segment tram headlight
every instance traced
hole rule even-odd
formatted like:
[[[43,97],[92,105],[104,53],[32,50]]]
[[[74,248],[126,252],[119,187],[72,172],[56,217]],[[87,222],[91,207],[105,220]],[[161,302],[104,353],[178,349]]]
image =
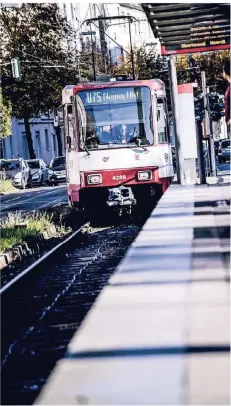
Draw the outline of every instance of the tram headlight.
[[[87,179],[87,183],[90,184],[98,184],[102,183],[102,175],[100,174],[94,174],[92,175],[88,175]]]
[[[139,171],[137,175],[138,175],[138,180],[141,181],[147,181],[152,179],[152,172],[150,171]]]

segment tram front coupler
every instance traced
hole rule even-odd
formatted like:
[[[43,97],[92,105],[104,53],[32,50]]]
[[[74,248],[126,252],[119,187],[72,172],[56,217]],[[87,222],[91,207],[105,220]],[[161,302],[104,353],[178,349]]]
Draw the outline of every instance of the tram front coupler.
[[[113,207],[118,206],[122,208],[124,206],[129,206],[136,205],[136,199],[135,199],[131,188],[130,187],[120,186],[121,187],[111,188],[113,189],[108,189],[109,193],[107,204],[109,207]]]

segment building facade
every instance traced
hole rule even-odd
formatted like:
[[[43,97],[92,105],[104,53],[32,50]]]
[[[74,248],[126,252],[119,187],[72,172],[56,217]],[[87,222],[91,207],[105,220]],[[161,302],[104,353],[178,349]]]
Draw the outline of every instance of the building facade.
[[[53,124],[53,119],[45,116],[41,116],[40,118],[36,118],[31,120],[31,130],[34,150],[37,158],[42,158],[48,165],[53,157],[58,156],[58,147],[56,131]],[[6,159],[22,157],[25,159],[30,159],[29,154],[24,123],[23,120],[12,119],[12,135],[4,139],[2,145],[3,157]],[[61,135],[63,152],[64,154],[64,138],[62,133]]]
[[[99,27],[98,20],[89,26],[84,21],[91,18],[119,16],[125,17],[131,16],[136,19],[131,25],[131,35],[133,47],[156,42],[145,14],[139,4],[125,3],[59,3],[60,9],[63,14],[75,30],[75,36],[73,40],[67,44],[78,54],[81,48],[81,39],[90,41],[90,36],[86,35],[91,30],[95,32],[94,37],[101,50],[103,42],[106,50],[109,62],[118,65],[121,55],[130,50],[130,45],[129,27],[128,23],[125,19],[107,20]],[[49,163],[53,157],[58,156],[58,149],[56,131],[53,122],[53,117],[42,116],[31,120],[31,130],[34,148],[37,158],[40,158]],[[18,120],[12,119],[12,135],[3,140],[3,157],[6,159],[20,157],[28,159],[29,155],[24,124],[22,120]],[[79,73],[81,77],[81,60],[79,66]],[[63,133],[62,135],[62,146],[64,147]]]

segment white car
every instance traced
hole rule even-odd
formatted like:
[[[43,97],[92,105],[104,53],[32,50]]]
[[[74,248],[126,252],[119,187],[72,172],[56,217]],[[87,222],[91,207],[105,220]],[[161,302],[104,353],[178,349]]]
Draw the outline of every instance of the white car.
[[[44,183],[48,183],[48,166],[43,160],[39,159],[30,159],[32,160],[27,160],[27,163],[30,169],[32,180],[32,184],[36,185],[40,185],[40,186]]]
[[[15,159],[6,159],[8,160],[3,159],[1,160],[0,167],[1,172],[4,173],[4,179],[8,179],[11,180],[13,185],[20,188],[25,189],[26,186],[31,187],[31,175],[29,167],[26,161],[22,158],[19,158]]]

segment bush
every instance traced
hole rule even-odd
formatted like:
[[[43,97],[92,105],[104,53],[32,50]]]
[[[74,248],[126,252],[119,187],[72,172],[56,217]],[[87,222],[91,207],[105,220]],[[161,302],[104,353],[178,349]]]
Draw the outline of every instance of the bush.
[[[44,214],[38,213],[34,213],[30,215],[24,216],[19,213],[11,213],[1,221],[0,252],[3,252],[11,248],[16,245],[20,244],[25,241],[27,237],[34,236],[42,233],[49,227],[53,224],[52,217]],[[67,231],[63,227],[59,227],[57,231],[61,234],[63,234]],[[26,223],[26,228],[16,228],[15,226],[21,223]]]
[[[19,191],[15,188],[10,180],[0,180],[0,193],[14,193]]]

